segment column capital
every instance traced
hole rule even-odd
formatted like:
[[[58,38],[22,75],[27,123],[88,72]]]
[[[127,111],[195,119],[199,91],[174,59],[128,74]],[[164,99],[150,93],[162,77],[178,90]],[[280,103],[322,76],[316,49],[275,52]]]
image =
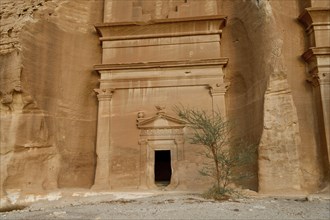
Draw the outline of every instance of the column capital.
[[[309,76],[307,79],[308,83],[309,82],[315,87],[322,85],[329,85],[330,83],[330,47],[323,47],[319,48],[311,48],[305,52],[302,56],[304,60],[308,65]]]
[[[319,80],[319,78],[317,74],[312,74],[311,76],[307,77],[306,81],[312,84],[313,87],[318,87],[320,85]]]
[[[224,95],[226,93],[230,86],[230,82],[220,82],[222,83],[210,84],[209,87],[211,96],[215,96]]]
[[[94,90],[97,94],[97,95],[99,101],[110,100],[112,99],[112,94],[113,96],[114,89],[110,88],[101,88],[103,89],[99,88],[101,89],[94,89]]]
[[[180,138],[175,138],[174,142],[175,140],[175,144],[184,144],[184,140],[181,136]]]
[[[311,83],[314,87],[317,87],[321,85],[330,85],[330,72],[326,73],[315,73],[311,74],[311,76],[307,78],[307,82]]]

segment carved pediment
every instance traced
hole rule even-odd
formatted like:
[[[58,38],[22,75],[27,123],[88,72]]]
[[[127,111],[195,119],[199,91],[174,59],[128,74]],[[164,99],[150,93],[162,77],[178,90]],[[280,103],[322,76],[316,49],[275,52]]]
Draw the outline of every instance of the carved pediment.
[[[167,129],[184,128],[185,126],[185,121],[182,120],[168,114],[160,110],[156,113],[156,115],[155,116],[147,118],[140,117],[140,119],[138,116],[137,123],[137,127],[140,129]]]

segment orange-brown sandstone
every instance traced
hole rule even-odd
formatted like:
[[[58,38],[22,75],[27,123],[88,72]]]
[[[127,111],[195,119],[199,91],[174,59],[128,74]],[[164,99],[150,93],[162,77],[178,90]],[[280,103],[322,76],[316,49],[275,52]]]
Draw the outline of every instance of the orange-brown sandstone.
[[[201,148],[190,144],[186,138],[184,126],[170,108],[176,104],[213,110],[219,108],[225,116],[239,124],[233,133],[259,145],[258,160],[249,168],[257,175],[254,179],[237,184],[261,193],[283,194],[288,193],[313,193],[325,187],[329,181],[329,171],[330,81],[329,2],[321,0],[287,1],[244,0],[240,1],[222,0],[153,0],[129,0],[125,1],[105,0],[1,0],[0,82],[1,170],[0,182],[2,203],[15,193],[23,198],[26,193],[37,195],[68,188],[84,188],[92,191],[133,190],[146,190],[155,188],[154,175],[155,150],[169,150],[171,154],[172,175],[168,190],[200,190],[208,187],[210,183],[197,173],[204,160],[196,154]]]

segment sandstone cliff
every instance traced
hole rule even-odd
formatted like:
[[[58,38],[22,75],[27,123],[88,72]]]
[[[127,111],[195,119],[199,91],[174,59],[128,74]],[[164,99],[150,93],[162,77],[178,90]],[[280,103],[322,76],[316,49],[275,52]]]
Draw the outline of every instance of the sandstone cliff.
[[[95,155],[97,104],[96,96],[92,90],[98,86],[98,76],[93,70],[93,65],[101,63],[101,50],[99,40],[93,25],[103,21],[103,1],[99,0],[1,0],[1,41],[0,45],[1,139],[0,147],[1,173],[0,179],[1,197],[13,191],[21,191],[25,193],[36,193],[61,188],[90,188],[94,182],[96,156]],[[321,156],[322,150],[319,144],[319,138],[314,113],[311,87],[305,82],[306,75],[305,64],[299,57],[306,49],[303,29],[296,19],[306,5],[299,1],[271,1],[257,0],[245,1],[219,0],[215,3],[219,14],[228,16],[227,25],[223,32],[222,45],[222,54],[229,58],[229,63],[226,69],[227,80],[231,82],[231,87],[226,97],[228,116],[240,125],[235,132],[246,137],[254,142],[260,142],[259,159],[251,169],[260,177],[244,184],[248,188],[267,192],[301,191],[316,191],[322,181],[325,170]],[[140,5],[143,13],[136,10],[132,20],[146,21],[156,17],[163,18],[171,12],[173,16],[179,16],[174,12],[179,9],[184,10],[186,1],[176,0],[170,5],[147,1],[133,1],[135,6]],[[116,21],[127,12],[115,8],[116,13],[104,16],[110,21]],[[206,5],[205,12],[212,12],[213,8]],[[186,16],[195,16],[191,11],[187,11]]]
[[[95,160],[94,152],[97,106],[93,90],[97,85],[98,76],[92,70],[94,64],[100,61],[100,51],[98,39],[93,25],[101,21],[103,4],[101,1],[50,1],[44,0],[26,1],[1,0],[1,44],[0,51],[1,113],[1,195],[4,196],[5,191],[12,189],[30,192],[40,192],[61,187],[89,187],[93,184]]]

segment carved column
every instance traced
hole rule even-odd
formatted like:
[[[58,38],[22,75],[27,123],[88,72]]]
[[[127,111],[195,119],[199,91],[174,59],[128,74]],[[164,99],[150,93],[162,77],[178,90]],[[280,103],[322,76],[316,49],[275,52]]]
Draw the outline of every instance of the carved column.
[[[108,189],[110,186],[110,153],[111,141],[110,137],[111,127],[111,102],[113,91],[113,89],[106,88],[108,89],[95,89],[94,91],[98,94],[97,96],[99,101],[98,112],[97,138],[96,149],[96,154],[97,158],[95,178],[93,188],[96,189]]]
[[[142,189],[147,189],[147,177],[146,173],[147,167],[147,143],[148,145],[147,139],[141,139],[139,140],[140,150],[140,184],[139,188]]]
[[[225,94],[229,87],[230,83],[218,83],[216,84],[210,85],[209,90],[210,88],[210,93],[212,97],[212,108],[213,112],[218,111],[222,114],[223,117],[226,117],[226,111],[225,98]]]
[[[303,55],[304,60],[308,63],[310,76],[308,77],[307,81],[311,83],[313,87],[314,98],[316,105],[318,119],[322,142],[326,146],[328,158],[327,159],[329,163],[330,157],[330,47],[326,48],[312,48],[307,51]]]
[[[177,146],[177,153],[178,157],[177,155],[179,161],[184,159],[184,138],[182,137],[178,137],[180,138],[175,138],[175,143]]]

